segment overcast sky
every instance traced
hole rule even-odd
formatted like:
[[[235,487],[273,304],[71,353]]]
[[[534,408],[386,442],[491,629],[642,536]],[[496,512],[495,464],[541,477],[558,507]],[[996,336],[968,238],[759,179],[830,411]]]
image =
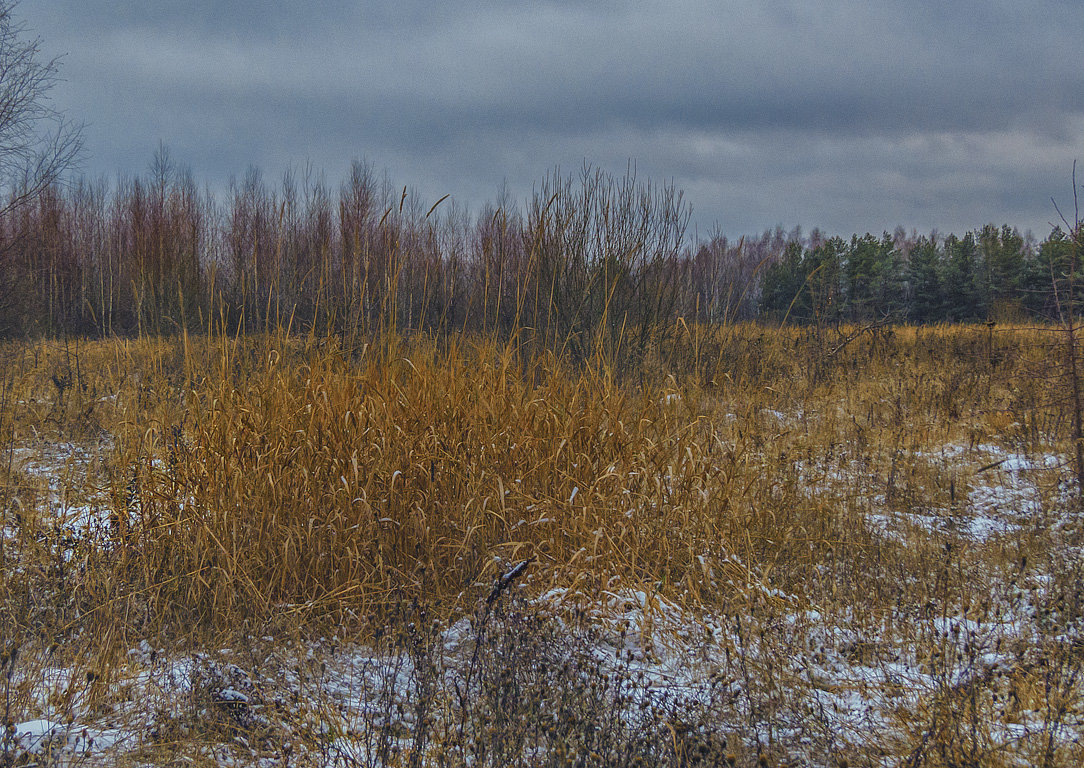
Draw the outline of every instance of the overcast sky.
[[[1084,2],[1051,0],[978,2],[769,0],[636,2],[619,0],[327,1],[198,0],[132,3],[128,0],[23,0],[16,11],[41,41],[43,54],[63,56],[54,102],[86,126],[84,171],[89,175],[142,174],[160,142],[203,183],[220,190],[254,164],[272,181],[290,164],[319,167],[336,188],[353,159],[364,159],[432,202],[447,192],[473,210],[495,197],[502,181],[521,202],[549,168],[577,171],[586,162],[620,174],[632,160],[641,178],[673,182],[684,191],[701,236],[715,225],[732,238],[780,225],[847,235],[904,228],[963,232],[989,222],[1010,224],[1044,238],[1055,216],[1051,196],[1072,213],[1072,160],[1084,160]]]

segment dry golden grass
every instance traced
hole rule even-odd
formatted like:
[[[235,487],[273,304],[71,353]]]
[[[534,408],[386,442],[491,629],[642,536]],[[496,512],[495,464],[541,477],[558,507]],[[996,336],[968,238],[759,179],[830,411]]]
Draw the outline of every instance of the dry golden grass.
[[[967,492],[967,474],[933,457],[944,445],[1021,444],[1038,435],[1045,447],[1064,447],[1067,425],[1054,398],[1056,384],[1033,374],[1046,369],[1051,335],[1025,329],[1000,331],[995,338],[1000,362],[989,363],[986,328],[898,329],[864,336],[838,352],[810,331],[747,326],[698,339],[668,363],[675,372],[632,387],[596,370],[574,370],[553,359],[532,362],[528,372],[510,350],[481,341],[442,348],[424,340],[386,345],[350,359],[332,341],[308,342],[278,338],[141,340],[22,349],[13,368],[11,439],[20,444],[55,430],[82,442],[109,436],[108,489],[121,546],[116,560],[161,600],[214,623],[302,604],[319,610],[347,608],[359,614],[416,593],[447,602],[496,575],[499,564],[537,555],[537,588],[560,586],[590,594],[619,585],[657,591],[671,599],[716,605],[727,601],[708,577],[715,567],[736,578],[733,554],[744,564],[742,577],[765,577],[805,592],[810,566],[871,545],[862,520],[872,492],[892,503],[939,505]]]
[[[101,679],[141,637],[168,637],[178,647],[228,642],[259,627],[314,638],[334,626],[365,636],[409,602],[422,603],[443,621],[471,612],[503,570],[531,556],[527,595],[560,594],[568,606],[597,605],[635,590],[696,615],[736,617],[742,641],[784,657],[807,653],[818,622],[863,636],[845,649],[854,664],[874,667],[901,653],[925,660],[940,688],[898,714],[896,751],[919,765],[960,765],[981,752],[986,765],[1013,764],[982,752],[983,731],[1003,707],[985,683],[968,731],[957,716],[976,688],[957,685],[978,643],[944,636],[939,620],[960,617],[994,626],[998,600],[1038,569],[1045,572],[1080,536],[1055,525],[1075,502],[1063,470],[1036,471],[1019,526],[986,536],[967,534],[978,495],[1003,468],[986,465],[992,446],[1019,456],[1069,456],[1069,425],[1058,368],[1057,334],[1045,329],[966,327],[816,330],[738,326],[712,330],[684,327],[677,346],[652,357],[652,368],[634,383],[552,358],[523,360],[515,347],[479,340],[387,339],[347,354],[334,340],[275,336],[8,345],[3,351],[7,376],[0,425],[9,456],[61,439],[93,448],[93,460],[69,463],[70,504],[98,504],[110,521],[95,543],[76,543],[72,559],[57,563],[42,478],[6,461],[2,486],[7,517],[22,514],[7,557],[27,565],[5,575],[5,644],[15,637],[65,638],[87,629],[70,654],[91,660]],[[1022,647],[1011,677],[1015,708],[1051,710],[1051,671],[1058,662],[1057,705],[1076,706],[1077,685],[1064,680],[1077,662],[1050,652],[1043,668]],[[764,666],[755,675],[744,667],[749,722],[769,722],[820,681]],[[865,754],[853,744],[823,754]],[[1065,571],[1063,594],[1070,594],[1075,576]],[[753,659],[739,644],[734,659]],[[63,579],[64,599],[50,592]]]

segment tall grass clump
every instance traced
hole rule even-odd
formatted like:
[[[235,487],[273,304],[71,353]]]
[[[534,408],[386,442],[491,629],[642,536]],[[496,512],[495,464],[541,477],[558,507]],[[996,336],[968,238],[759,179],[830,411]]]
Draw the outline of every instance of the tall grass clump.
[[[578,180],[555,172],[543,179],[530,204],[527,221],[533,265],[528,293],[523,297],[525,326],[542,339],[544,348],[570,354],[573,360],[601,359],[617,371],[640,364],[646,350],[663,342],[673,327],[683,265],[680,260],[690,213],[679,191],[671,186],[656,187],[638,182],[632,170],[619,180],[599,170],[585,167]]]
[[[169,655],[193,653],[183,707],[163,701],[144,742],[149,755],[188,755],[241,734],[266,755],[308,750],[375,762],[348,730],[407,764],[497,764],[540,749],[546,765],[574,752],[590,765],[624,764],[638,756],[668,765],[733,755],[738,766],[799,756],[815,764],[882,762],[884,754],[913,765],[1012,764],[1002,753],[1053,765],[1074,765],[1071,730],[1079,709],[1079,572],[1065,557],[1079,545],[1079,521],[1071,514],[1073,422],[1065,377],[1037,377],[1064,338],[1043,328],[974,326],[777,328],[741,323],[719,329],[684,321],[631,379],[599,357],[582,362],[492,335],[386,334],[365,344],[337,334],[253,334],[5,344],[0,416],[5,444],[2,650],[18,646],[6,707],[19,722],[43,716],[46,700],[65,702],[51,717],[86,718],[126,707],[118,681],[134,679]],[[343,645],[357,640],[398,661],[376,689],[356,674],[372,705],[343,715],[317,648],[334,664]],[[640,668],[674,658],[699,681],[702,711],[647,687]],[[829,709],[855,700],[878,706],[875,721]],[[304,706],[272,716],[273,702],[300,691]],[[245,679],[248,706],[223,698]],[[614,666],[596,665],[599,649],[617,650]],[[622,721],[634,697],[655,703]],[[585,673],[598,685],[575,689]]]
[[[762,570],[797,591],[821,556],[840,557],[839,541],[863,541],[853,501],[803,491],[813,467],[862,455],[889,498],[907,499],[927,479],[906,474],[924,445],[961,440],[974,446],[1007,429],[1022,440],[1026,424],[1043,423],[1068,438],[1069,421],[1058,422],[1041,392],[1017,386],[1003,368],[952,366],[955,356],[986,354],[984,331],[900,329],[889,336],[869,334],[840,349],[814,383],[803,384],[804,361],[822,342],[799,328],[770,335],[753,326],[697,342],[704,373],[630,387],[603,368],[573,368],[556,356],[543,356],[525,370],[514,347],[480,340],[449,345],[421,338],[344,351],[337,338],[304,341],[280,336],[174,344],[169,396],[157,400],[157,412],[121,422],[117,439],[124,487],[115,491],[132,526],[134,567],[159,604],[200,619],[291,610],[367,613],[420,594],[450,606],[491,581],[502,565],[535,555],[534,584],[594,594],[627,586],[683,601],[723,603],[735,594],[712,579],[759,580]],[[1042,359],[1042,348],[1014,339],[1002,346],[1018,367]]]
[[[156,427],[153,441],[145,429],[129,437],[146,454],[136,463],[156,468],[141,480],[138,567],[159,605],[176,606],[202,619],[301,607],[363,614],[416,595],[450,605],[474,587],[488,582],[502,564],[535,555],[538,583],[591,592],[621,584],[679,593],[698,585],[704,557],[718,551],[728,505],[753,489],[733,489],[719,466],[739,465],[743,458],[711,438],[712,424],[689,416],[662,390],[629,391],[604,373],[574,373],[556,358],[548,358],[539,384],[529,383],[510,349],[483,342],[444,348],[425,340],[355,358],[329,342],[318,348],[280,337],[247,344],[220,343],[205,367],[191,349],[182,418]]]

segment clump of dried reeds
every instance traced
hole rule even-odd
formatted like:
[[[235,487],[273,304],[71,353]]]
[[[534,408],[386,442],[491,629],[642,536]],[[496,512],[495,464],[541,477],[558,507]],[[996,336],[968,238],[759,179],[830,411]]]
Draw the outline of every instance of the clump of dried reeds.
[[[1080,617],[1072,595],[1080,574],[1053,565],[1071,542],[1053,522],[1070,488],[1055,467],[1036,480],[1036,507],[1045,518],[988,541],[969,540],[952,526],[967,524],[970,494],[1001,468],[978,458],[992,444],[1026,455],[1069,454],[1071,424],[1058,380],[1041,377],[1051,338],[1041,330],[984,327],[792,329],[680,326],[666,349],[649,350],[641,380],[620,379],[599,361],[578,364],[490,339],[382,338],[363,349],[335,338],[262,336],[10,346],[0,427],[8,457],[49,440],[94,445],[97,458],[59,474],[70,507],[87,502],[105,510],[108,526],[73,543],[50,520],[53,488],[8,460],[3,476],[5,541],[3,648],[19,646],[17,685],[30,686],[49,648],[92,672],[100,699],[128,649],[148,636],[160,647],[245,646],[257,627],[295,637],[335,632],[362,639],[397,622],[402,605],[424,604],[438,625],[473,612],[512,564],[531,558],[520,595],[560,594],[568,606],[611,605],[638,591],[649,618],[673,604],[694,615],[721,617],[728,653],[716,679],[727,681],[719,715],[735,730],[728,744],[739,762],[779,754],[778,723],[818,745],[820,756],[860,756],[862,739],[927,766],[989,757],[1007,748],[980,726],[1000,717],[1047,723],[1056,743],[1052,765],[1071,752],[1058,730],[1079,699],[1079,652],[1065,638]],[[823,626],[847,627],[849,657],[871,668],[905,656],[933,670],[929,690],[915,691],[889,745],[870,733],[842,735],[807,711],[819,682],[767,659],[816,659],[829,652],[812,639]],[[962,616],[996,625],[997,601],[1040,572],[1056,588],[1035,596],[1035,630],[1043,639],[1000,675],[982,669],[984,654],[1011,635],[946,636],[939,617]],[[492,723],[478,719],[515,674],[485,656],[467,677],[476,700],[433,699],[481,735]],[[546,631],[523,605],[475,638],[482,649]],[[430,741],[467,755],[453,730]],[[1015,751],[1043,757],[1040,736],[1028,737]],[[9,709],[29,706],[30,696],[12,684]],[[887,536],[875,518],[897,518]],[[549,738],[538,721],[531,739]],[[569,701],[571,718],[586,704]],[[584,734],[560,733],[570,744]]]

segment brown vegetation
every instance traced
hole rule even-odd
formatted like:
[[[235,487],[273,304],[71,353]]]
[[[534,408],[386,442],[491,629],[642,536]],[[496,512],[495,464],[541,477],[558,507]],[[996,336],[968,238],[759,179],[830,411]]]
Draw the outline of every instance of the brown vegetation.
[[[108,699],[125,676],[124,655],[144,639],[172,654],[200,648],[257,646],[264,635],[309,644],[331,637],[395,645],[415,666],[436,640],[396,634],[408,605],[442,628],[473,614],[476,643],[490,643],[480,607],[495,581],[516,562],[536,558],[491,621],[510,621],[537,642],[572,652],[573,627],[613,627],[634,594],[644,618],[637,631],[648,658],[664,624],[684,643],[709,627],[714,693],[697,726],[729,740],[742,765],[790,754],[876,765],[893,755],[914,765],[1072,764],[1080,756],[1072,742],[1079,692],[1079,568],[1065,559],[1079,541],[1070,471],[1072,416],[1064,382],[1036,377],[1060,339],[1039,329],[971,327],[826,329],[704,328],[680,324],[665,351],[646,360],[642,385],[617,379],[603,366],[572,367],[551,353],[527,358],[516,344],[464,337],[455,342],[387,335],[360,349],[332,338],[285,336],[8,344],[4,353],[4,648],[21,648],[6,710],[19,718],[33,714],[35,668],[59,662],[93,670],[97,695]],[[415,705],[448,707],[440,723],[474,717],[503,689],[478,677],[500,672],[486,653],[450,690],[445,673]],[[817,710],[844,685],[902,708],[880,712],[877,729]],[[463,722],[415,748],[468,761],[471,727]],[[885,675],[866,687],[829,673],[831,656]],[[566,617],[560,641],[532,618],[539,611]],[[553,690],[535,681],[538,714],[553,704]],[[84,510],[82,523],[57,523],[65,509]],[[75,446],[63,461],[46,455],[66,443]],[[53,466],[53,488],[32,468]]]

